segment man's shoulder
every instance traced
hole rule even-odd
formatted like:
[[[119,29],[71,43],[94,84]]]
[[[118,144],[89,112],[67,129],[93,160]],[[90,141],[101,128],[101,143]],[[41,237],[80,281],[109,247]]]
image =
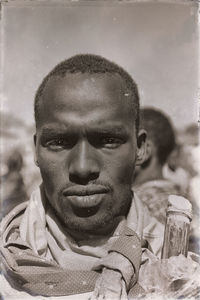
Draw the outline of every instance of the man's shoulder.
[[[134,188],[138,195],[142,196],[143,197],[148,196],[149,198],[154,197],[157,195],[159,195],[159,196],[163,194],[167,195],[170,194],[180,194],[180,187],[175,183],[167,179],[159,179],[155,180],[147,181],[141,184],[134,187]]]
[[[154,216],[157,220],[163,224],[165,224],[166,216],[166,212],[168,204],[168,199],[169,195],[180,195],[181,193],[179,188],[177,185],[170,181],[165,179],[161,179],[159,180],[154,180],[146,182],[136,187],[135,188],[136,193],[143,203],[143,204],[147,206],[152,216]]]

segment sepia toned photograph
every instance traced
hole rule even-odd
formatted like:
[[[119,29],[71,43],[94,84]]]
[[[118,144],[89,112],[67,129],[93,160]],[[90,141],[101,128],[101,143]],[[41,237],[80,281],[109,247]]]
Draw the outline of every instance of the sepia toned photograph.
[[[199,0],[2,0],[0,4],[0,51],[1,55],[0,96],[0,300],[20,300],[30,299],[69,300],[200,299],[200,128],[199,55]]]

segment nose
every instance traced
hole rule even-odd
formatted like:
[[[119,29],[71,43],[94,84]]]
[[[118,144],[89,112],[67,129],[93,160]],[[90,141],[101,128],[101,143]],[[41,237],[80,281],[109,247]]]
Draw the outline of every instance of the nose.
[[[95,153],[95,149],[92,149],[92,148],[87,141],[81,141],[71,150],[71,154],[69,158],[69,177],[70,181],[75,183],[84,185],[89,183],[90,182],[96,180],[99,176],[100,170],[99,163],[97,157]]]

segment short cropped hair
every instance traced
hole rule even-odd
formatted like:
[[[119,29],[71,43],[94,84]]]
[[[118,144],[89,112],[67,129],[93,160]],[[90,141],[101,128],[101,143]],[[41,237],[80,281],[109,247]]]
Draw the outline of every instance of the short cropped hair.
[[[77,73],[102,74],[108,73],[111,74],[119,74],[124,81],[128,90],[131,94],[131,98],[133,106],[133,110],[136,126],[136,130],[138,130],[139,124],[139,96],[137,86],[132,78],[123,68],[103,57],[97,55],[87,54],[80,54],[72,57],[68,59],[63,61],[54,67],[52,71],[44,78],[35,95],[34,110],[36,126],[37,126],[37,121],[39,117],[40,111],[40,104],[45,87],[49,79],[54,76],[59,76],[63,77],[67,74]]]
[[[176,143],[175,142],[175,133],[173,128],[171,122],[167,116],[162,112],[153,108],[142,108],[140,111],[140,128],[146,129],[147,133],[147,137],[153,142],[154,146],[155,144],[158,160],[162,166],[166,161],[169,155],[175,147]]]

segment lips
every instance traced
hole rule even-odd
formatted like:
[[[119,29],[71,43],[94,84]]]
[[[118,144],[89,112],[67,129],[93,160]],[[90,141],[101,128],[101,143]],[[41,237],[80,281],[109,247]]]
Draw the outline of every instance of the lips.
[[[103,199],[104,195],[110,191],[111,190],[107,187],[100,185],[94,185],[90,186],[75,186],[65,189],[62,196],[66,197],[69,202],[74,206],[81,208],[87,208],[96,206],[100,204]]]

